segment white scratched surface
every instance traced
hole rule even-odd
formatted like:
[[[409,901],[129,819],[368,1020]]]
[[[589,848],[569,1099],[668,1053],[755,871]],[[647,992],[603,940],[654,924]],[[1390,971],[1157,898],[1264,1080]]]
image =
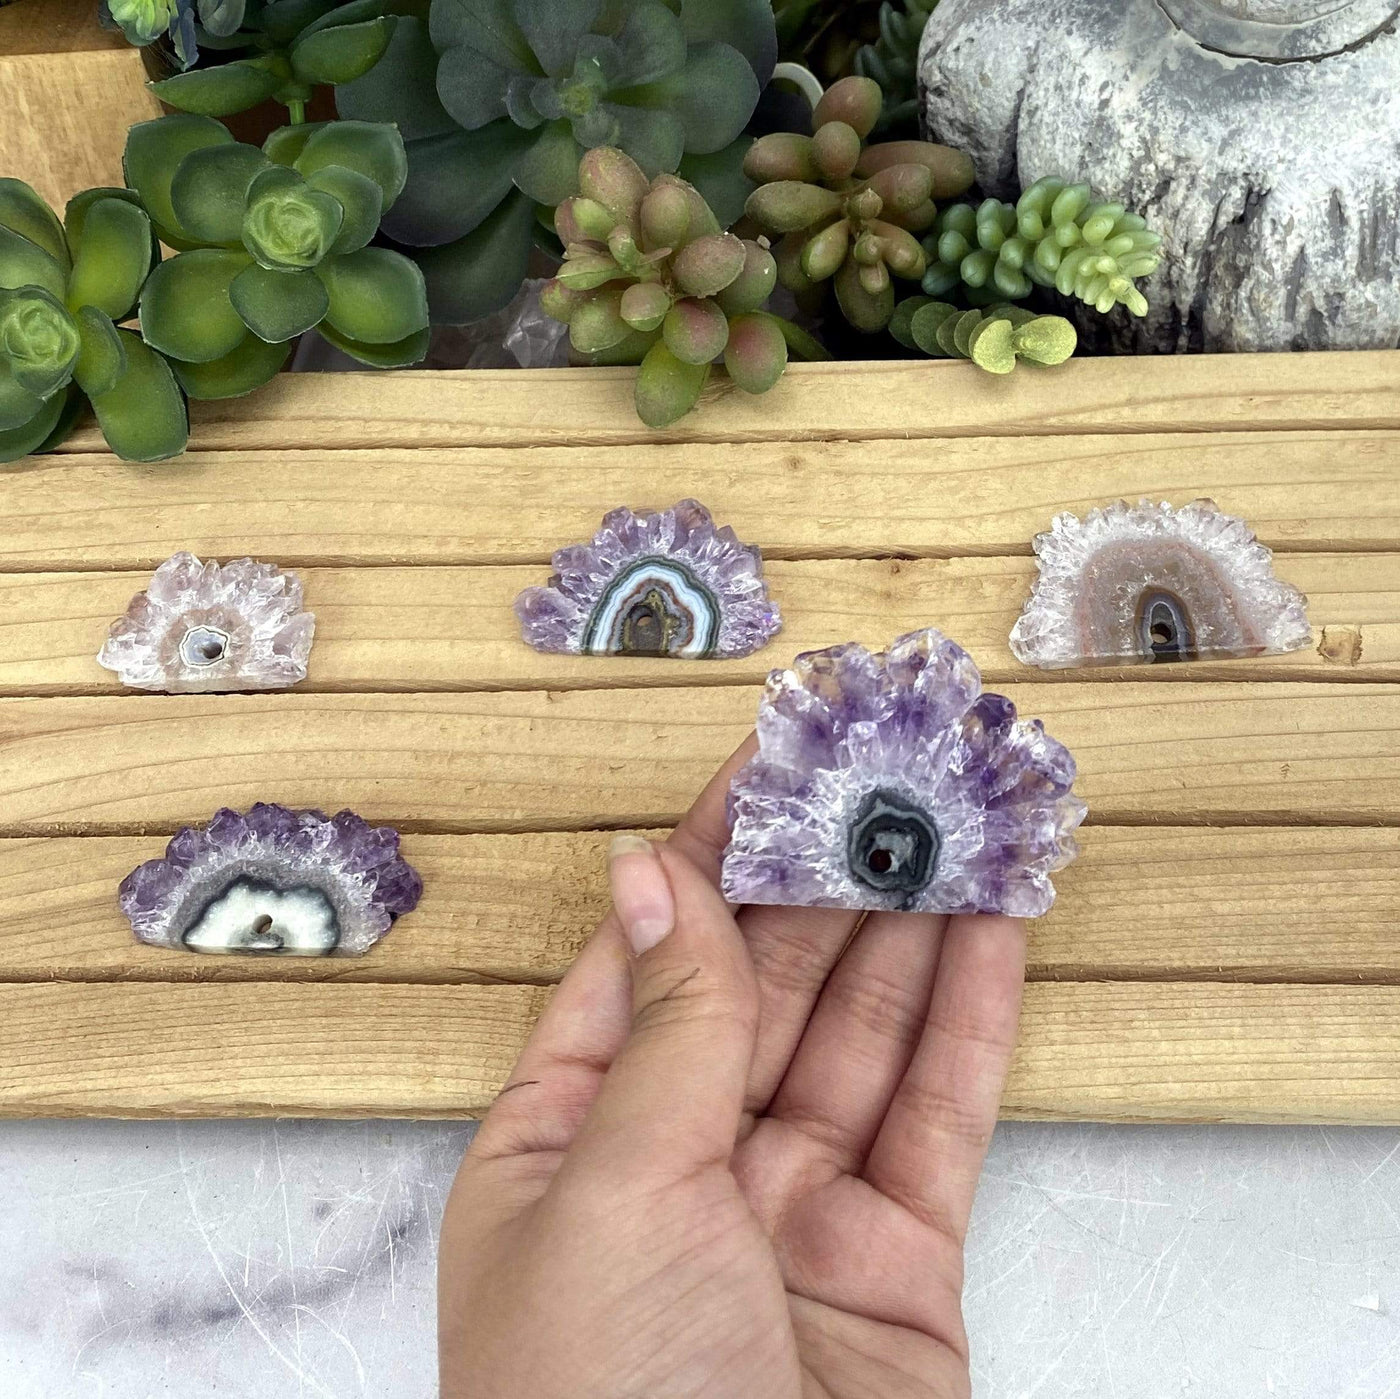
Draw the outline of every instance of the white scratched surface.
[[[118,1122],[0,1122],[0,1394],[9,1399],[357,1398],[429,1399],[434,1393],[434,1251],[437,1220],[469,1127],[451,1124],[268,1122],[124,1123]],[[1004,1124],[995,1139],[969,1243],[967,1302],[977,1399],[1247,1399],[1385,1399],[1400,1395],[1400,1132],[1376,1129],[1199,1128]]]

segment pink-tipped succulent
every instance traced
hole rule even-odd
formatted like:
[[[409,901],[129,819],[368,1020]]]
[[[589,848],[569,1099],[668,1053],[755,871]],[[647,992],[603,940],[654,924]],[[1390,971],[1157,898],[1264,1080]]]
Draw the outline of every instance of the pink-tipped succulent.
[[[784,286],[802,297],[832,280],[842,313],[855,328],[871,333],[888,325],[896,305],[893,278],[919,280],[927,267],[927,256],[916,235],[932,226],[938,213],[933,200],[958,196],[973,184],[974,172],[970,158],[961,151],[922,140],[897,141],[867,146],[862,144],[880,116],[883,97],[879,85],[870,78],[852,76],[834,83],[814,110],[814,134],[774,133],[755,140],[746,157],[744,171],[761,186],[750,196],[745,211],[760,227],[783,236],[777,251],[778,275]]]
[[[567,250],[557,277],[544,288],[540,303],[547,313],[568,324],[572,349],[592,364],[641,364],[636,387],[637,414],[651,427],[672,424],[696,404],[713,362],[722,357],[731,379],[748,393],[763,393],[774,385],[787,366],[789,326],[762,310],[777,280],[776,262],[765,240],[745,240],[723,230],[704,198],[688,182],[666,173],[650,181],[632,158],[616,148],[600,147],[587,151],[578,165],[580,193],[557,206],[554,225]]]

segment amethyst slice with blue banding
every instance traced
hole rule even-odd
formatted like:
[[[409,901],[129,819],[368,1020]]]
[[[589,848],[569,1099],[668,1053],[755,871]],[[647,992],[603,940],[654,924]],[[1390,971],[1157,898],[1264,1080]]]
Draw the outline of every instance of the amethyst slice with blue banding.
[[[545,586],[525,589],[514,604],[525,642],[542,652],[596,655],[662,656],[689,659],[743,657],[761,648],[781,628],[781,619],[764,583],[760,551],[740,542],[730,527],[716,527],[710,513],[696,501],[685,499],[669,510],[638,513],[624,507],[609,513],[591,542],[566,547],[553,554],[554,574]]]

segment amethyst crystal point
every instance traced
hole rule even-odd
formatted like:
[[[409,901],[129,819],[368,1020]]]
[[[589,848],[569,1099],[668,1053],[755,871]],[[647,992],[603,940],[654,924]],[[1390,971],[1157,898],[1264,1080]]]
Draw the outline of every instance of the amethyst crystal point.
[[[515,601],[524,640],[537,650],[558,653],[665,656],[684,658],[737,658],[756,652],[781,628],[781,617],[764,584],[760,551],[740,542],[730,527],[716,528],[708,509],[693,500],[683,500],[669,510],[639,513],[623,508],[609,512],[591,543],[562,548],[553,555],[554,573],[547,586],[527,588]]]
[[[897,639],[885,653],[873,654],[854,643],[797,657],[790,670],[771,672],[758,713],[759,754],[735,776],[730,793],[731,841],[723,861],[723,891],[734,902],[947,913],[994,912],[1031,917],[1046,913],[1055,897],[1049,876],[1077,854],[1072,834],[1087,810],[1071,792],[1076,767],[1068,750],[1045,733],[1039,721],[1017,721],[1014,705],[1003,696],[982,693],[979,671],[965,651],[930,628]]]
[[[1021,661],[1048,669],[1087,665],[1253,656],[1299,650],[1312,643],[1304,594],[1274,576],[1271,550],[1260,544],[1244,521],[1220,511],[1211,500],[1197,500],[1178,509],[1144,500],[1132,508],[1124,501],[1090,512],[1082,521],[1072,514],[1061,514],[1033,541],[1040,574],[1010,637],[1012,651]]]
[[[179,693],[274,689],[289,687],[305,678],[315,616],[302,610],[302,585],[296,576],[244,557],[222,565],[215,561],[203,563],[188,552],[179,552],[157,568],[146,590],[135,595],[125,615],[113,622],[97,662],[118,674],[124,685],[140,689]]]
[[[399,834],[390,827],[373,827],[346,810],[329,819],[320,811],[294,811],[280,805],[258,803],[245,814],[219,809],[204,828],[184,827],[170,840],[164,857],[138,866],[120,885],[118,901],[138,940],[156,945],[207,952],[289,955],[361,955],[381,937],[398,915],[414,909],[421,893],[421,877],[398,855]]]

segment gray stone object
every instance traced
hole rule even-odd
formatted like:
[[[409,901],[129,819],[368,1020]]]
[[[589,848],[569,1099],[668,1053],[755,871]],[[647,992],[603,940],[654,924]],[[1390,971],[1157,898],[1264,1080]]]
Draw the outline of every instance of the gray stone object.
[[[919,58],[920,101],[930,136],[970,152],[984,193],[1014,200],[1019,189],[1052,174],[1090,182],[1099,196],[1122,200],[1164,235],[1164,264],[1142,287],[1152,306],[1141,320],[1119,308],[1106,319],[1079,305],[1062,308],[1077,320],[1085,347],[1133,352],[1394,348],[1400,340],[1400,252],[1396,241],[1400,196],[1400,4],[1393,0],[941,0],[924,32]]]

